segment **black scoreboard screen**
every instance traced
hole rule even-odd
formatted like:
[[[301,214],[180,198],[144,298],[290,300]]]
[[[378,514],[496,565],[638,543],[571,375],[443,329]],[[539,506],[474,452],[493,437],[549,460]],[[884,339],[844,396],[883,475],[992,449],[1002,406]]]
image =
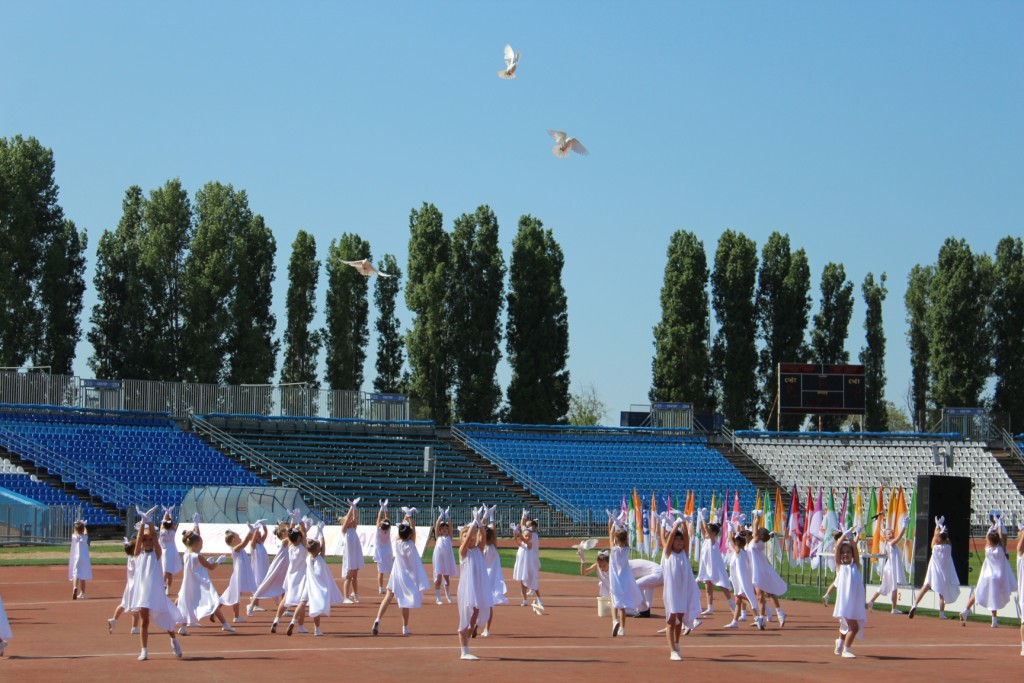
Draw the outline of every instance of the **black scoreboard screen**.
[[[784,414],[836,414],[840,415],[861,414],[865,413],[864,365],[833,365],[780,363],[778,367],[780,412]]]

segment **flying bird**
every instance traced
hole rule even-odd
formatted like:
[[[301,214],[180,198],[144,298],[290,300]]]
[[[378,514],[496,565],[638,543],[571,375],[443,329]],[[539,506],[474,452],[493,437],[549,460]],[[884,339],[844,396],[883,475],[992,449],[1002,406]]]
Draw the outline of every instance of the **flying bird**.
[[[378,270],[370,263],[368,259],[364,259],[356,261],[344,261],[342,262],[354,268],[362,275],[368,277],[375,275],[382,277],[392,277],[392,275],[386,273]]]
[[[498,77],[505,79],[514,79],[516,76],[516,71],[521,54],[519,51],[514,52],[511,46],[506,44],[504,48],[504,60],[506,65],[506,69],[497,72]]]
[[[552,148],[553,154],[559,158],[568,158],[570,150],[582,155],[589,155],[588,151],[575,137],[569,137],[564,131],[548,130],[548,134],[552,136],[556,143]]]

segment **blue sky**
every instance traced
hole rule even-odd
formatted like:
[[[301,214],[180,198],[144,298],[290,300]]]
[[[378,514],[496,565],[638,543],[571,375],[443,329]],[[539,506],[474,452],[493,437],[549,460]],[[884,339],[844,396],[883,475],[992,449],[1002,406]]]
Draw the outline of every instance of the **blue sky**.
[[[903,406],[910,375],[903,298],[907,273],[917,263],[933,263],[946,236],[966,237],[975,250],[992,253],[1000,237],[1021,234],[1024,223],[1024,5],[1018,2],[518,3],[87,3],[5,2],[0,47],[0,136],[32,135],[54,151],[64,213],[89,232],[90,262],[84,327],[92,306],[92,254],[103,230],[116,227],[125,189],[135,183],[148,191],[178,176],[191,193],[213,179],[247,190],[252,209],[264,216],[279,242],[275,308],[282,329],[288,258],[297,229],[313,232],[322,259],[330,240],[351,231],[370,241],[374,257],[387,252],[406,263],[409,211],[426,200],[439,206],[449,230],[454,217],[488,203],[498,215],[507,258],[520,214],[531,213],[552,229],[565,254],[564,280],[570,315],[570,368],[574,391],[593,385],[609,409],[609,424],[632,403],[646,403],[667,242],[676,229],[692,230],[702,239],[711,264],[720,234],[731,227],[762,244],[777,229],[809,253],[816,311],[821,270],[829,260],[843,263],[858,292],[848,347],[854,359],[863,343],[861,283],[868,272],[889,274],[886,308],[888,397]],[[547,128],[568,130],[590,148],[591,156],[558,160],[551,154]],[[506,41],[523,53],[518,79],[506,82],[495,77]],[[74,369],[85,377],[91,349],[83,340]],[[375,340],[371,340],[367,376],[372,381]],[[506,387],[510,370],[503,363],[498,380]]]

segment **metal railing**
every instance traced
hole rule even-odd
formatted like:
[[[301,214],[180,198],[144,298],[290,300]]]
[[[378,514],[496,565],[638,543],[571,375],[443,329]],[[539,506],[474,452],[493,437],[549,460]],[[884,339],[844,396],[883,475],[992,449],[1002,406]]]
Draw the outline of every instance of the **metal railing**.
[[[260,468],[268,475],[282,482],[283,485],[299,490],[307,499],[307,503],[311,507],[347,511],[346,501],[291,470],[279,464],[272,459],[260,453],[240,440],[196,415],[190,415],[190,421],[193,432],[204,434],[253,466]]]
[[[82,517],[82,506],[74,506],[0,505],[0,545],[67,545],[73,530],[74,522]]]
[[[36,467],[46,469],[48,473],[59,478],[64,483],[71,484],[124,510],[137,501],[131,488],[114,479],[101,474],[89,467],[75,461],[39,442],[0,426],[0,443],[7,451],[32,461]]]

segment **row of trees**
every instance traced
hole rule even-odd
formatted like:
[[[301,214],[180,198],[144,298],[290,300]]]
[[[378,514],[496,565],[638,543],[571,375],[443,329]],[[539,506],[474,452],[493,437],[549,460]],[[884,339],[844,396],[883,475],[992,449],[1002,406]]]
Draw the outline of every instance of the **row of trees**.
[[[406,276],[391,253],[375,260],[380,269],[397,277],[373,280],[377,346],[375,391],[411,393],[434,420],[524,422],[592,421],[605,410],[594,392],[569,395],[567,303],[561,277],[565,257],[550,231],[531,215],[520,218],[508,265],[498,245],[499,221],[487,205],[457,217],[449,232],[437,207],[426,203],[411,212]],[[207,183],[191,197],[176,179],[146,194],[136,185],[126,190],[118,227],[104,232],[98,244],[94,284],[97,299],[87,336],[95,351],[88,363],[97,376],[236,384],[273,382],[280,348],[272,306],[276,242],[264,219],[250,209],[246,192],[218,182]],[[855,289],[840,263],[827,263],[821,273],[817,312],[812,318],[811,275],[805,250],[792,248],[788,235],[773,233],[760,249],[744,234],[729,230],[720,237],[711,268],[702,242],[692,232],[678,231],[670,239],[661,298],[662,317],[654,331],[652,400],[689,402],[724,413],[736,429],[771,423],[779,362],[845,363]],[[922,428],[939,406],[979,405],[989,378],[996,377],[991,409],[1024,420],[1024,397],[1014,390],[1024,379],[1024,248],[1019,237],[1001,240],[994,258],[972,253],[965,240],[946,240],[935,264],[912,269],[905,298],[913,375],[911,399],[916,425]],[[80,335],[86,240],[57,204],[53,154],[35,140],[16,137],[0,145],[0,366],[38,364],[68,374]],[[369,338],[370,282],[343,262],[373,257],[369,241],[349,232],[330,242],[322,264],[313,235],[300,230],[290,252],[281,381],[320,387],[319,367],[324,352],[323,382],[332,389],[361,388]],[[864,342],[858,360],[866,366],[867,428],[893,428],[893,405],[884,403],[886,338],[881,324],[887,276],[868,273],[859,289],[865,303]],[[327,276],[323,328],[314,328],[321,267]],[[504,350],[513,372],[504,396],[495,375]],[[402,286],[412,325],[405,334],[395,312]],[[784,429],[799,428],[800,416],[783,416]],[[839,428],[837,419],[826,419],[826,428]]]
[[[854,302],[854,288],[841,264],[827,263],[821,275],[819,307],[807,342],[811,305],[811,275],[805,250],[793,250],[788,235],[772,232],[759,254],[753,239],[729,229],[719,239],[713,271],[709,271],[703,243],[692,232],[678,231],[671,236],[661,297],[662,319],[654,329],[653,385],[649,396],[652,401],[687,401],[706,412],[721,411],[735,429],[752,428],[759,421],[768,425],[775,409],[778,362],[848,363],[846,345]],[[865,326],[868,341],[859,358],[868,368],[866,381],[867,429],[887,429],[888,421],[884,398],[884,336],[880,309],[887,293],[884,274],[877,280],[869,272],[861,288],[867,307]],[[804,418],[786,414],[781,421],[783,429],[798,429]],[[839,429],[840,417],[823,418],[825,429]],[[710,316],[713,309],[719,328],[711,340]]]

